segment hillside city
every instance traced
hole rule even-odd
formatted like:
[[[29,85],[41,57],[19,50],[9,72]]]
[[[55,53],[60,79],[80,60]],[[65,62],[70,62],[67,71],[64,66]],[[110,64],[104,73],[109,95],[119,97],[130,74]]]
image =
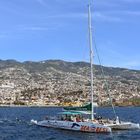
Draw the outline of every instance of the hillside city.
[[[39,106],[79,106],[85,103],[90,102],[90,71],[89,64],[85,62],[67,62],[59,60],[51,60],[36,62],[32,62],[30,61],[21,63],[14,60],[0,60],[0,106],[7,105],[16,105]],[[101,105],[110,105],[109,94],[110,94],[112,98],[113,103],[116,105],[139,105],[140,93],[140,71],[132,70],[125,69],[121,68],[103,67],[104,71],[104,76],[101,72],[99,65],[94,65],[94,101]],[[133,100],[137,100],[134,103]]]

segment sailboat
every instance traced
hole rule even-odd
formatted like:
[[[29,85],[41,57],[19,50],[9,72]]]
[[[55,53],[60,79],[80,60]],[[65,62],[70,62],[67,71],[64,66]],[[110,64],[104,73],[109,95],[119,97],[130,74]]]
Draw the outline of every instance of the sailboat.
[[[108,87],[106,87],[108,91],[107,90],[110,99],[110,103],[112,107],[115,117],[115,120],[95,118],[94,115],[95,114],[94,111],[94,105],[95,107],[99,106],[97,104],[93,102],[93,73],[92,68],[93,70],[92,66],[93,62],[92,63],[93,59],[92,60],[93,56],[92,45],[92,40],[91,23],[91,19],[90,4],[89,6],[89,35],[90,39],[89,37],[90,45],[90,61],[91,67],[90,65],[91,69],[91,89],[92,97],[91,95],[92,100],[91,98],[91,103],[88,104],[80,107],[64,107],[63,109],[66,111],[70,111],[83,113],[92,112],[91,118],[97,122],[97,121],[103,125],[109,127],[113,130],[129,130],[140,129],[140,124],[138,123],[129,122],[123,121],[120,120],[116,113],[114,105],[113,105],[111,96],[110,96],[107,82],[105,80],[105,85]],[[104,79],[104,72],[102,67],[101,65],[101,69],[103,76]]]
[[[83,112],[76,110],[78,111],[66,111],[59,113],[61,116],[61,118],[54,119],[46,119],[42,121],[37,121],[31,120],[31,122],[39,126],[48,127],[56,128],[60,129],[69,130],[85,132],[98,133],[107,133],[111,132],[111,128],[102,124],[95,120],[94,115],[93,95],[93,56],[92,43],[92,39],[91,22],[91,7],[92,6],[88,5],[88,16],[89,38],[90,54],[91,78],[91,113],[86,112],[88,111]],[[90,115],[90,117],[85,119],[83,116],[84,115],[88,115],[86,114]]]

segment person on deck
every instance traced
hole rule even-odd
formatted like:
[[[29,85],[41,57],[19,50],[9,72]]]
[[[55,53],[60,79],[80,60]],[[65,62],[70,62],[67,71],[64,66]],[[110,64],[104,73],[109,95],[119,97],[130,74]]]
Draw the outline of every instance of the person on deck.
[[[76,122],[80,122],[80,116],[77,116],[76,118]]]

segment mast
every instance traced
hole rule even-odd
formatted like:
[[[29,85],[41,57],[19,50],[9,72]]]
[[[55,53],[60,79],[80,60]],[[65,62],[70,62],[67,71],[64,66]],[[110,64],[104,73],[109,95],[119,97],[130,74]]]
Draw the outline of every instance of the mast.
[[[91,12],[90,3],[88,6],[88,25],[89,35],[89,39],[90,53],[90,61],[91,75],[91,106],[92,108],[91,119],[94,120],[94,114],[93,99],[93,50],[92,45],[93,47],[92,36],[92,32],[91,17]]]

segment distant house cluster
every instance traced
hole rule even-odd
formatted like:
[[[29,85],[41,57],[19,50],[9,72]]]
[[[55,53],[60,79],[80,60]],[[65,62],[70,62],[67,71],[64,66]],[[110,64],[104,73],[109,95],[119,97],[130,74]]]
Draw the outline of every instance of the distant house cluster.
[[[87,63],[82,65],[73,63],[63,62],[59,61],[49,62],[50,63],[44,61],[42,64],[41,62],[22,64],[12,64],[6,63],[0,70],[0,105],[32,105],[37,106],[52,105],[73,106],[73,105],[77,106],[90,101],[90,81],[89,66]],[[129,99],[138,98],[140,99],[140,86],[139,88],[140,83],[139,79],[140,79],[140,71],[134,71],[123,69],[107,68],[105,67],[105,76],[104,79],[97,65],[94,72],[94,99],[98,104],[102,105],[106,105],[110,102],[108,93],[111,95],[112,99],[115,104],[121,104]]]

